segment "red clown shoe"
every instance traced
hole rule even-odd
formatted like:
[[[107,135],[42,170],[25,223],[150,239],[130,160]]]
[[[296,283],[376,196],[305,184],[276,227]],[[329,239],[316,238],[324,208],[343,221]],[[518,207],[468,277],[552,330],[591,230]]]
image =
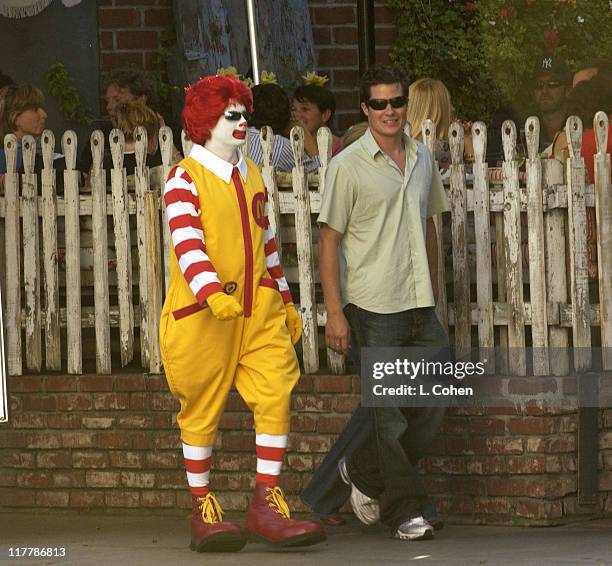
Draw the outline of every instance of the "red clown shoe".
[[[193,511],[191,523],[191,550],[199,552],[233,552],[241,550],[246,545],[246,537],[240,526],[227,522],[222,521],[222,511],[213,493],[209,492],[204,496],[198,496],[192,495],[192,505]]]
[[[309,546],[326,540],[326,535],[322,527],[318,522],[308,521],[297,521],[290,518],[290,512],[283,492],[279,486],[272,486],[262,483],[257,483],[247,516],[247,528],[251,539],[263,541],[276,546],[283,547]]]

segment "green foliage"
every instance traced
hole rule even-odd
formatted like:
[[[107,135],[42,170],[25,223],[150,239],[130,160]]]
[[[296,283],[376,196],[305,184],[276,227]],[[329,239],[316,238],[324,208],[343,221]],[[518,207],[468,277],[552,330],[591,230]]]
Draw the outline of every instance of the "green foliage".
[[[426,76],[442,79],[450,90],[457,113],[463,119],[488,119],[506,100],[522,110],[526,107],[531,94],[530,79],[539,58],[547,53],[554,53],[566,60],[571,69],[575,69],[597,58],[610,58],[612,54],[612,10],[608,0],[419,0],[387,0],[386,5],[398,12],[398,36],[392,51],[392,59],[406,70],[411,80]]]
[[[470,2],[454,2],[447,0],[387,0],[387,6],[397,11],[398,20],[398,35],[391,53],[391,59],[405,70],[411,82],[422,77],[438,78],[444,82],[449,90],[458,115],[463,119],[487,119],[494,108],[490,101],[498,96],[498,89],[487,69],[479,26],[479,17]]]
[[[156,70],[152,70],[148,72],[154,103],[160,110],[165,110],[170,108],[171,104],[172,95],[179,95],[181,90],[178,86],[172,84],[168,78],[165,70],[168,68],[176,42],[174,27],[174,22],[173,22],[161,32],[160,39],[160,47],[155,62]]]
[[[46,77],[49,93],[56,98],[65,117],[71,120],[88,125],[92,122],[93,116],[82,104],[77,90],[71,77],[63,64],[59,63],[51,66],[48,71]]]
[[[479,3],[480,23],[484,54],[491,74],[505,97],[516,102],[521,107],[527,106],[534,69],[543,55],[547,54],[562,58],[573,71],[600,58],[610,58],[612,54],[612,36],[609,31],[612,27],[612,7],[608,0],[488,0]]]

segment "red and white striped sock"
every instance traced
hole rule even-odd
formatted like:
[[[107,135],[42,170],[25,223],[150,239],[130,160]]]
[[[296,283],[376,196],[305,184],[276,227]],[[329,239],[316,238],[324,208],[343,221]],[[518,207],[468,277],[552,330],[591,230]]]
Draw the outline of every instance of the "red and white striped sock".
[[[182,445],[185,465],[189,487],[192,494],[200,497],[206,495],[209,491],[208,486],[209,480],[212,446],[194,446],[183,443]]]
[[[277,480],[281,470],[283,458],[287,444],[287,435],[256,434],[256,443],[257,465],[256,482],[268,484],[273,486],[277,484]]]

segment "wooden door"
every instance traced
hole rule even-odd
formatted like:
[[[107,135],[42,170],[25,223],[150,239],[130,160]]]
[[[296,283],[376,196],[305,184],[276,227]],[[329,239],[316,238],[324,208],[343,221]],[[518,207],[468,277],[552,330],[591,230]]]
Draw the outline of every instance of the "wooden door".
[[[220,67],[234,66],[242,76],[250,73],[251,60],[245,0],[183,0],[174,2],[178,50],[176,61],[176,82],[185,85],[195,82],[202,76],[214,73]],[[281,85],[290,88],[298,84],[300,75],[315,68],[315,57],[314,44],[307,0],[256,0],[255,5],[260,70],[272,71],[276,74]]]

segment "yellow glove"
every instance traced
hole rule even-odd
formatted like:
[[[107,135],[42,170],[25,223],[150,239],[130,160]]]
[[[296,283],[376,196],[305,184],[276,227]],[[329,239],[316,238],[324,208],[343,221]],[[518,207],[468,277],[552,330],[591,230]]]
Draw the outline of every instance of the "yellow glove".
[[[302,334],[302,320],[293,303],[288,303],[285,305],[286,313],[286,325],[289,331],[289,332],[293,346],[298,342]]]
[[[233,296],[221,292],[217,292],[212,294],[208,297],[207,302],[213,314],[217,319],[222,321],[231,320],[243,314],[243,308]]]

